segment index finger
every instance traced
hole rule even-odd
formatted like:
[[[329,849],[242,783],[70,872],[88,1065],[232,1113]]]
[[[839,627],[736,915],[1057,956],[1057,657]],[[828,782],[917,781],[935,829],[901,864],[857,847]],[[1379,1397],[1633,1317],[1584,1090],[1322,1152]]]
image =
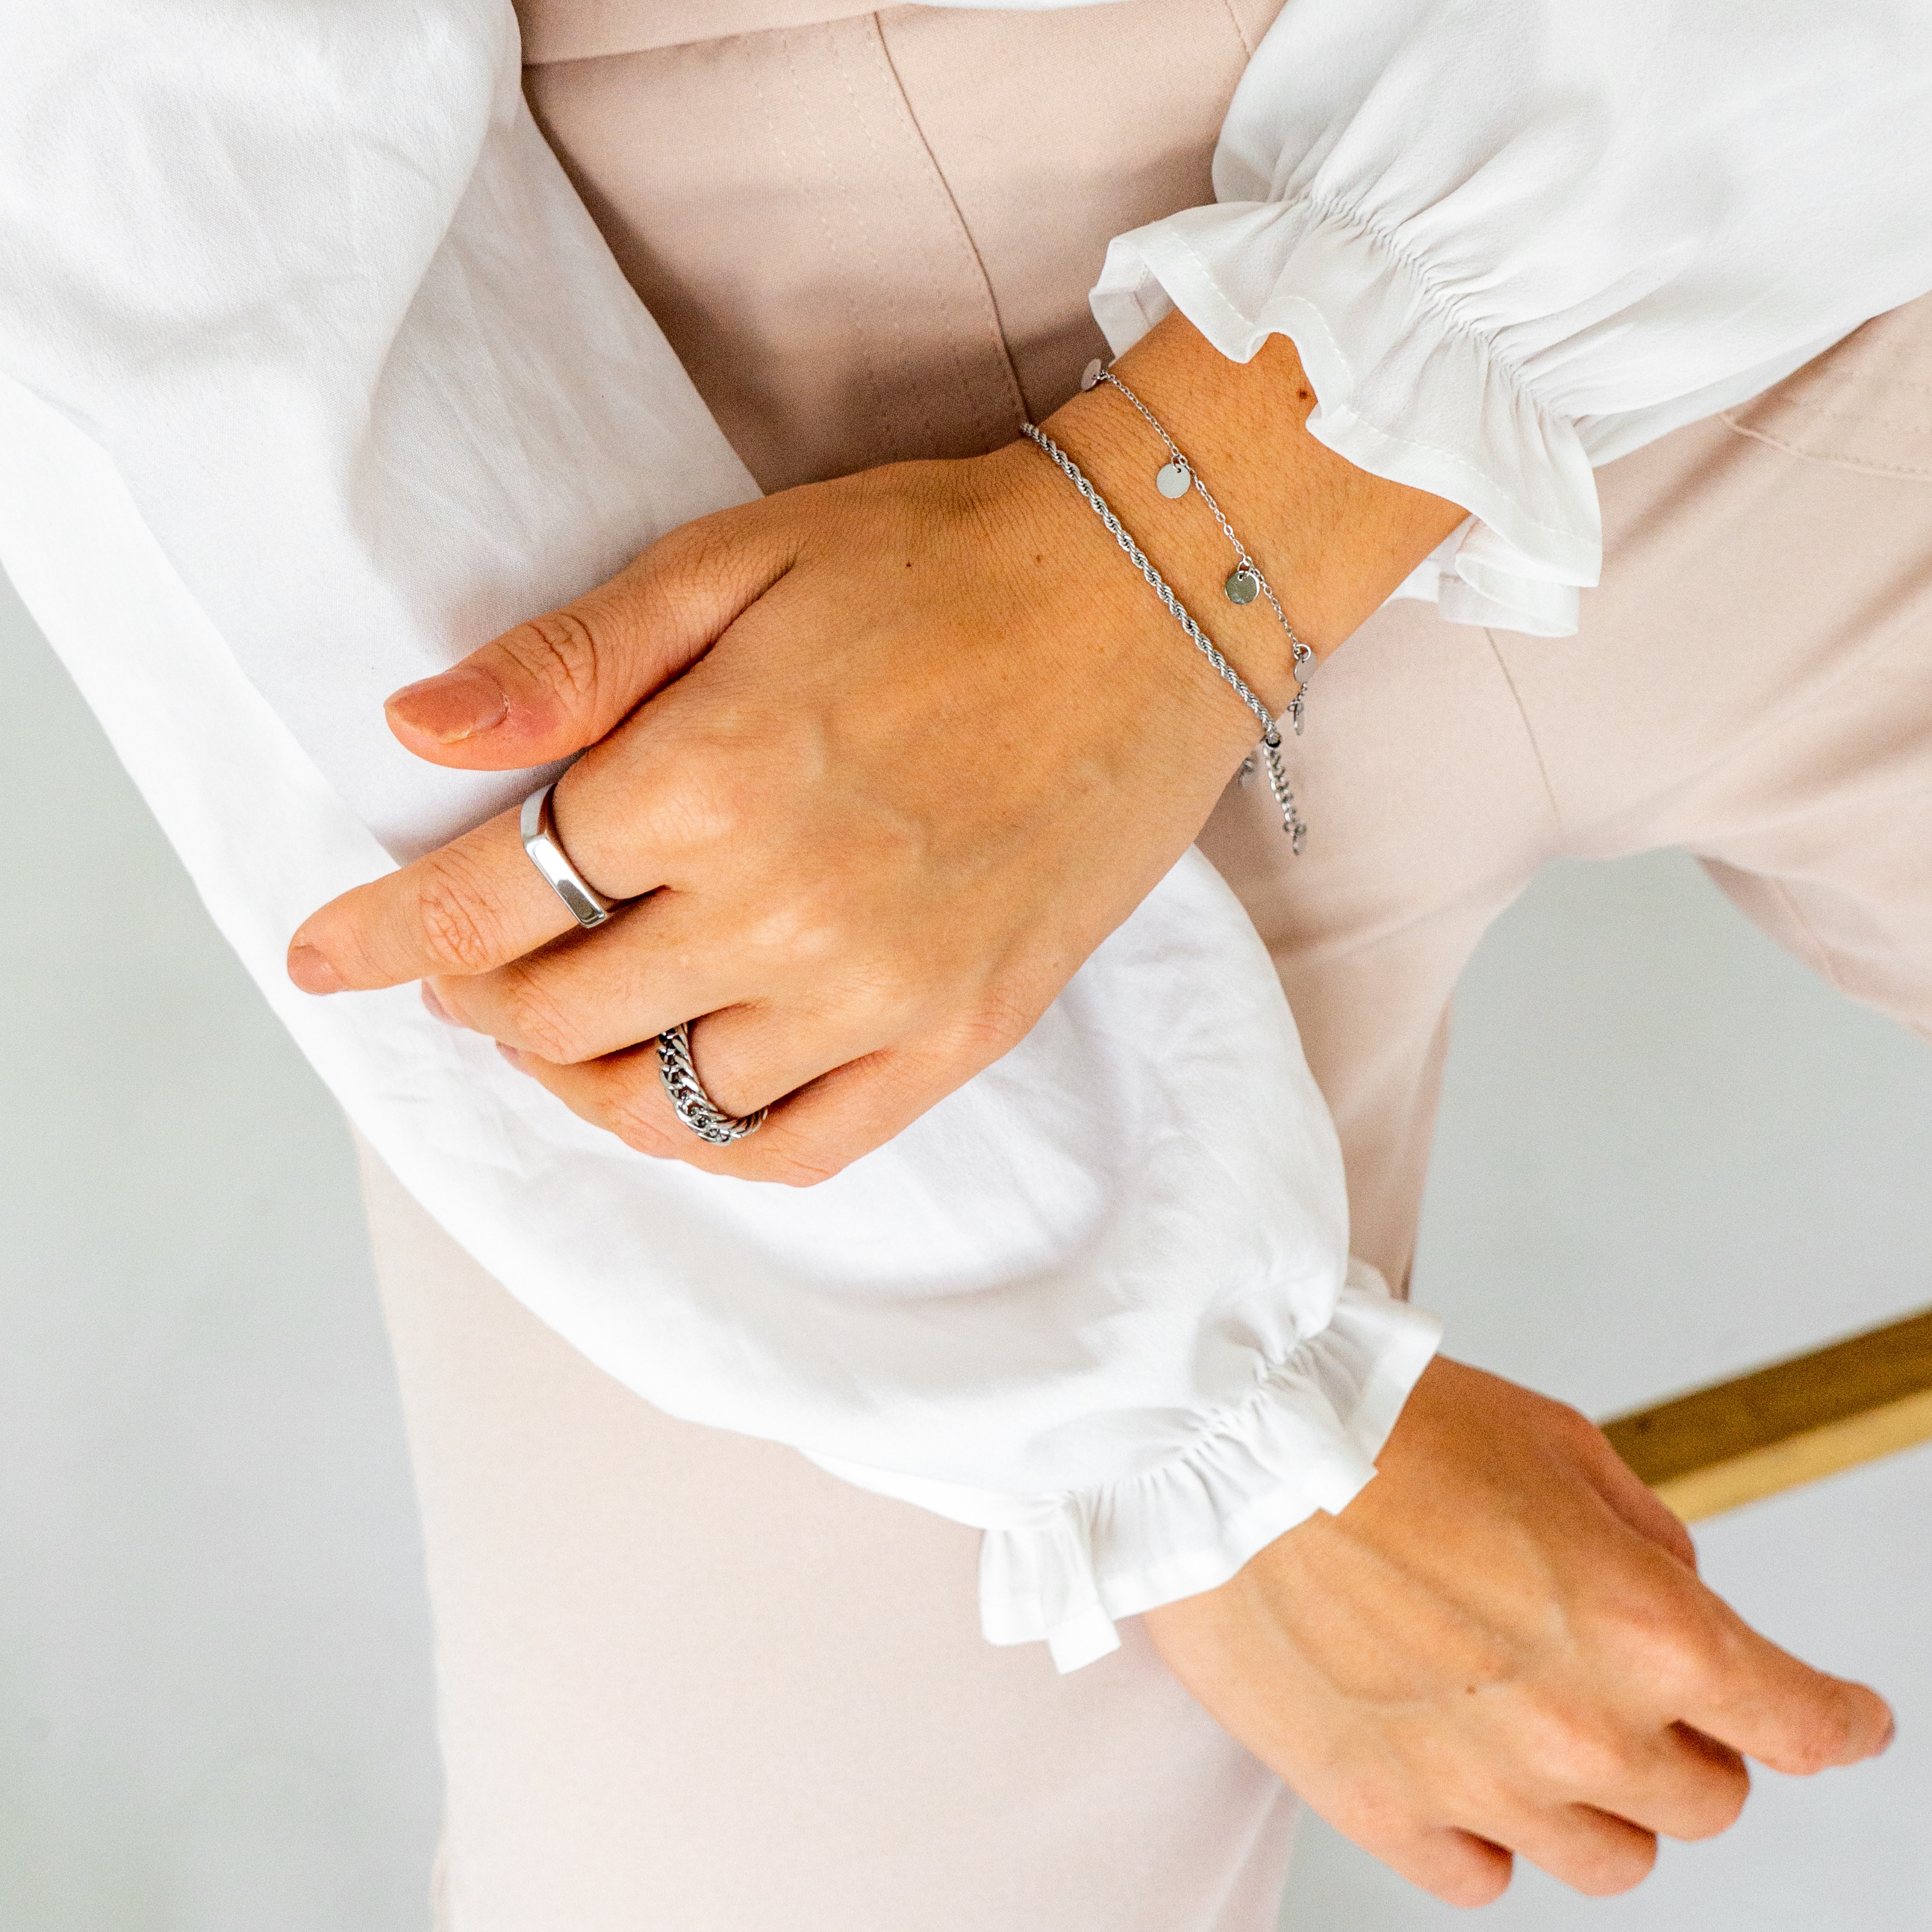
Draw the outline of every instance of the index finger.
[[[296,986],[314,994],[385,988],[435,975],[468,976],[506,964],[576,927],[577,922],[523,850],[517,811],[512,809],[394,873],[343,894],[310,916],[290,940],[286,970]]]
[[[1720,1620],[1713,1654],[1699,1686],[1678,1715],[1696,1729],[1780,1772],[1801,1776],[1856,1762],[1882,1751],[1891,1742],[1895,1726],[1888,1705],[1869,1687],[1819,1672],[1754,1630],[1720,1601],[1713,1600]]]

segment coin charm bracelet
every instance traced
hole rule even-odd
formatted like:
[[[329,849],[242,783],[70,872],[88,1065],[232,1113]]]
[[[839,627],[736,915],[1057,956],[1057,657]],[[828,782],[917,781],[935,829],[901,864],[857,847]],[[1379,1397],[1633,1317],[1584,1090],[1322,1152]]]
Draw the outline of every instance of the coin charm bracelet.
[[[1259,748],[1292,852],[1298,856],[1304,850],[1308,827],[1301,817],[1282,758],[1282,739],[1277,721],[1190,614],[1106,501],[1066,452],[1039,427],[1028,421],[1022,431],[1069,478],[1210,665],[1249,709],[1262,728]],[[1120,392],[1159,436],[1169,457],[1154,479],[1162,497],[1174,501],[1197,490],[1236,551],[1236,566],[1222,586],[1230,602],[1242,606],[1264,596],[1289,640],[1298,688],[1286,712],[1295,734],[1302,733],[1306,688],[1316,662],[1311,649],[1294,633],[1272,587],[1196,470],[1159,421],[1127,385],[1096,361],[1089,365],[1081,381],[1082,391],[1090,391],[1103,381]]]
[[[1198,472],[1180,451],[1164,426],[1126,382],[1096,359],[1090,364],[1082,380],[1082,390],[1088,391],[1103,382],[1120,392],[1160,439],[1170,459],[1156,474],[1156,488],[1164,498],[1175,501],[1194,490],[1205,503],[1236,553],[1237,566],[1224,582],[1224,592],[1230,602],[1242,607],[1264,596],[1288,640],[1298,689],[1287,710],[1296,736],[1302,735],[1306,692],[1316,662],[1311,649],[1297,635],[1272,587]]]

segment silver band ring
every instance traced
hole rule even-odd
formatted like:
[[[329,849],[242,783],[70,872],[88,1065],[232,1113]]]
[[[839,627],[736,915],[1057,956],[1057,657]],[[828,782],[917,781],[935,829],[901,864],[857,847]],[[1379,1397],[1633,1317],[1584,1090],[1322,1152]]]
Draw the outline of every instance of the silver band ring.
[[[748,1115],[734,1118],[720,1109],[710,1098],[697,1076],[692,1058],[688,1023],[681,1023],[666,1029],[657,1039],[661,1080],[680,1121],[689,1130],[709,1144],[723,1146],[754,1132],[764,1121],[769,1109],[762,1108]]]
[[[551,804],[554,780],[532,791],[524,802],[520,814],[520,833],[524,848],[536,868],[580,926],[590,930],[608,920],[616,902],[598,892],[576,869],[563,849],[556,830]]]

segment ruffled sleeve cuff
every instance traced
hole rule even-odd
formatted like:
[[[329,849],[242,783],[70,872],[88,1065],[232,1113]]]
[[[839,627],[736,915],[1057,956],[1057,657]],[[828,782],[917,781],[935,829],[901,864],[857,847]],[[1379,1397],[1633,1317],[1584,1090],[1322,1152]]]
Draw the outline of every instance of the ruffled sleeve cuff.
[[[1436,1318],[1394,1299],[1374,1269],[1353,1260],[1330,1320],[1281,1360],[1258,1362],[1252,1387],[1203,1419],[1185,1448],[1154,1464],[1089,1490],[1020,1498],[890,1474],[821,1456],[812,1459],[840,1478],[984,1529],[979,1582],[982,1630],[990,1641],[1003,1646],[1044,1640],[1062,1672],[1082,1666],[1118,1647],[1116,1621],[1214,1588],[1232,1576],[1256,1552],[1318,1510],[1338,1514],[1375,1475],[1374,1460],[1442,1336]]]
[[[1172,1458],[1094,1491],[1039,1501],[1024,1520],[988,1528],[982,1549],[980,1588],[984,1633],[995,1644],[1045,1640],[1059,1670],[1072,1670],[1117,1648],[1115,1621],[1212,1588],[1230,1578],[1258,1551],[1318,1510],[1339,1513],[1375,1475],[1374,1463],[1412,1388],[1440,1342],[1436,1319],[1391,1298],[1375,1271],[1354,1262],[1329,1324],[1285,1359],[1263,1366],[1251,1390],[1204,1420],[1192,1443]]]
[[[1472,518],[1396,594],[1436,598],[1445,617],[1544,635],[1568,635],[1576,629],[1579,588],[1597,582],[1601,561],[1601,524],[1590,460],[1574,424],[1541,404],[1524,378],[1429,268],[1367,220],[1306,196],[1288,202],[1230,202],[1188,209],[1114,239],[1090,302],[1115,354],[1177,308],[1226,356],[1244,363],[1276,332],[1294,340],[1317,398],[1310,432],[1359,468],[1444,497],[1468,509]]]

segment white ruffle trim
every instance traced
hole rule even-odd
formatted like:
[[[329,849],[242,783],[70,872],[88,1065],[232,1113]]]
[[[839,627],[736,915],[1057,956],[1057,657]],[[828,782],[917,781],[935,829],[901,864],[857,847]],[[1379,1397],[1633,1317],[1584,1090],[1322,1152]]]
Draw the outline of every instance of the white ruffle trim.
[[[980,1585],[982,1624],[988,1638],[1001,1645],[1045,1640],[1062,1672],[1076,1668],[1118,1647],[1114,1621],[1218,1586],[1278,1536],[1319,1510],[1339,1513],[1376,1474],[1373,1464],[1416,1380],[1438,1346],[1442,1329],[1436,1318],[1392,1299],[1373,1271],[1354,1263],[1328,1325],[1285,1360],[1268,1366],[1250,1393],[1205,1420],[1198,1438],[1183,1454],[1095,1492],[1061,1497],[1030,1524],[988,1529],[982,1548]]]
[[[1601,524],[1591,460],[1575,424],[1545,408],[1492,344],[1460,316],[1454,293],[1366,220],[1306,199],[1292,202],[1228,202],[1186,210],[1114,239],[1090,299],[1094,315],[1118,355],[1175,307],[1230,358],[1246,362],[1273,333],[1294,340],[1318,401],[1308,426],[1316,438],[1360,468],[1460,503],[1472,518],[1394,594],[1435,598],[1445,618],[1550,637],[1576,630],[1579,588],[1597,583],[1601,564]]]
[[[1391,1298],[1379,1274],[1354,1260],[1328,1324],[1280,1362],[1258,1364],[1252,1388],[1204,1418],[1188,1448],[1157,1464],[1090,1491],[1025,1498],[970,1490],[814,1457],[831,1474],[984,1529],[979,1582],[982,1630],[993,1643],[1046,1641],[1058,1669],[1070,1672],[1118,1648],[1115,1621],[1217,1586],[1276,1537],[1319,1510],[1339,1513],[1375,1474],[1373,1462],[1442,1336],[1437,1319]]]

